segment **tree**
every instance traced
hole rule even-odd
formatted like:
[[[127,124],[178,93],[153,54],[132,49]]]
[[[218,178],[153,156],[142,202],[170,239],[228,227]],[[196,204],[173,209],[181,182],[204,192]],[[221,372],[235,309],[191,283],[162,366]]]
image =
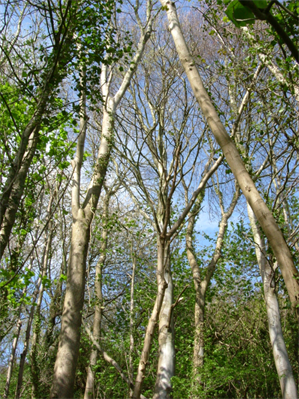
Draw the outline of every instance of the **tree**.
[[[166,9],[169,22],[169,28],[173,37],[182,64],[187,75],[196,98],[218,143],[222,149],[228,163],[243,193],[254,212],[267,237],[276,257],[284,278],[292,304],[297,313],[298,318],[297,302],[299,297],[299,286],[297,283],[298,272],[294,265],[290,251],[280,230],[274,218],[256,189],[251,177],[247,171],[235,145],[227,133],[202,83],[202,81],[192,59],[181,30],[174,5],[168,1],[162,1],[161,4]]]
[[[81,101],[80,134],[77,145],[76,157],[73,162],[74,175],[72,193],[72,211],[73,219],[70,258],[68,268],[67,286],[65,295],[59,346],[54,371],[54,378],[51,393],[51,398],[62,397],[71,397],[73,393],[74,380],[80,342],[81,312],[83,307],[85,283],[86,259],[89,243],[91,225],[107,170],[113,139],[113,120],[116,109],[125,93],[138,63],[141,58],[146,43],[150,36],[152,21],[152,3],[148,0],[146,20],[143,26],[140,20],[139,26],[141,34],[135,55],[129,65],[118,90],[114,96],[109,94],[111,80],[112,68],[102,64],[101,82],[102,94],[104,100],[101,139],[98,155],[93,174],[84,203],[80,206],[80,183],[84,144],[87,126],[86,105],[86,94],[84,90],[84,63],[81,75],[82,82]],[[136,9],[136,14],[140,11]]]
[[[69,22],[68,50],[56,66],[59,76],[49,93],[41,120],[35,152],[29,165],[0,269],[0,387],[4,396],[121,398],[128,397],[180,399],[184,397],[204,398],[277,397],[283,392],[295,397],[298,371],[298,327],[286,285],[281,275],[277,257],[257,219],[252,230],[246,214],[247,199],[241,194],[254,183],[287,243],[295,268],[298,263],[298,200],[297,63],[269,25],[261,20],[252,26],[235,27],[225,15],[224,4],[206,0],[189,10],[186,2],[181,20],[183,33],[192,57],[192,65],[187,62],[187,72],[200,71],[203,86],[207,88],[209,98],[202,91],[201,104],[211,117],[208,121],[199,108],[162,13],[167,9],[155,2],[70,2],[77,19]],[[1,9],[4,25],[1,37],[0,121],[4,133],[0,139],[0,182],[2,191],[22,140],[22,133],[33,117],[44,76],[41,67],[49,64],[65,2],[10,2]],[[226,131],[231,138],[220,136],[224,152],[211,132],[210,124],[216,133]],[[285,11],[272,4],[271,15],[288,19]],[[241,183],[244,176],[250,176],[241,190],[233,172]],[[263,272],[260,276],[258,259]]]

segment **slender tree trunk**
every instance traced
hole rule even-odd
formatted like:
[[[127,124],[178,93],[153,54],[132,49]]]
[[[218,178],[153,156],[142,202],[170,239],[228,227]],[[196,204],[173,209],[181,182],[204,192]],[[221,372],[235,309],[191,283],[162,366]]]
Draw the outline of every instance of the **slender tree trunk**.
[[[5,206],[3,210],[3,214],[1,222],[0,239],[0,260],[2,257],[5,249],[8,243],[11,230],[13,226],[20,201],[23,194],[26,179],[28,171],[35,153],[36,148],[38,140],[39,125],[33,131],[29,139],[28,148],[23,157],[22,162],[20,168],[16,174],[11,182],[11,185],[9,191],[9,195],[7,199],[3,199]],[[4,190],[6,189],[4,186]],[[1,205],[1,198],[0,203]]]
[[[22,324],[20,318],[17,323],[17,329],[14,338],[12,348],[12,350],[9,362],[7,373],[6,383],[5,386],[3,398],[5,399],[9,397],[9,392],[10,384],[13,368],[13,366],[15,358],[15,353],[19,337],[21,329]]]
[[[132,255],[132,274],[131,279],[130,300],[130,338],[129,359],[129,376],[130,382],[133,386],[134,372],[133,363],[134,341],[134,293],[135,281],[136,261],[136,257],[134,252],[133,254],[133,242],[132,245],[131,251]],[[130,388],[130,398],[132,398],[133,392],[132,388],[131,390]]]
[[[37,357],[37,344],[40,336],[41,308],[43,297],[44,285],[41,281],[38,297],[37,304],[35,312],[35,323],[31,346],[31,368],[32,390],[32,399],[40,397],[39,386],[40,375]],[[46,275],[49,256],[50,251],[51,247],[53,232],[52,225],[50,221],[48,232],[48,237],[46,246],[43,258],[42,266],[42,270],[41,272],[43,278]],[[53,198],[51,198],[48,209],[48,215],[50,212]]]
[[[19,399],[21,396],[21,392],[23,381],[23,377],[26,358],[29,346],[30,336],[31,332],[31,328],[34,316],[35,308],[35,303],[37,296],[38,295],[41,283],[41,279],[39,279],[35,292],[33,294],[33,298],[31,307],[27,323],[27,325],[23,350],[21,354],[19,368],[18,378],[15,396],[15,399]]]
[[[159,317],[159,356],[155,389],[153,399],[170,399],[172,391],[171,379],[174,375],[175,363],[175,356],[173,322],[172,312],[173,296],[173,285],[170,266],[170,253],[169,242],[166,245],[163,263],[164,263],[164,277],[167,287],[165,290],[163,301]]]
[[[194,334],[193,367],[192,371],[193,377],[192,383],[193,389],[192,397],[197,398],[198,396],[197,391],[198,387],[201,383],[201,372],[204,362],[204,333],[205,311],[205,295],[211,279],[215,271],[217,263],[221,255],[221,250],[228,221],[234,210],[240,195],[240,191],[237,185],[237,187],[230,205],[227,211],[225,213],[222,198],[222,194],[218,188],[219,203],[222,215],[216,242],[216,246],[211,260],[209,263],[204,277],[202,277],[199,265],[197,261],[193,244],[194,226],[195,228],[196,217],[199,213],[202,202],[204,198],[204,192],[200,194],[192,211],[189,215],[189,219],[186,234],[186,243],[187,257],[191,268],[195,290],[195,308],[194,319],[195,325]]]
[[[80,342],[81,314],[83,308],[84,298],[86,266],[86,258],[89,245],[91,224],[100,194],[106,173],[111,149],[111,144],[108,142],[112,135],[112,115],[104,109],[101,141],[96,169],[90,188],[87,193],[86,204],[83,209],[79,207],[80,172],[82,163],[85,135],[78,141],[76,161],[73,164],[78,176],[74,176],[72,203],[73,220],[71,244],[71,249],[67,277],[66,291],[62,317],[60,339],[54,371],[54,378],[51,393],[51,398],[71,398],[73,394],[73,389]],[[80,130],[82,135],[82,127]]]
[[[6,384],[4,392],[4,398],[8,397],[10,384],[15,353],[16,348],[22,325],[21,318],[22,306],[21,304],[19,311],[19,319],[17,323],[17,331],[15,337],[13,341],[12,352],[8,368]],[[25,286],[22,293],[22,298],[27,291],[27,286]],[[33,269],[32,268],[32,260],[30,263],[29,270]],[[19,370],[20,371],[21,366],[21,362],[20,361]],[[37,290],[36,289],[34,295],[38,294],[37,293]],[[25,350],[26,340],[25,342],[24,348]],[[32,305],[31,311],[33,310],[33,306]],[[26,332],[26,336],[25,340],[27,338],[27,334]],[[22,362],[22,357],[21,360]]]
[[[62,282],[63,281],[59,280],[56,287],[53,297],[51,299],[49,315],[49,319],[46,331],[44,335],[44,339],[45,351],[49,351],[50,346],[54,343],[53,333],[56,317],[62,313]],[[60,275],[67,273],[67,262],[66,257],[65,248],[63,248],[63,253],[62,255],[63,259],[61,263],[60,271]]]
[[[255,244],[255,249],[258,263],[263,282],[265,301],[267,312],[270,340],[272,345],[273,355],[281,389],[283,399],[297,399],[297,389],[283,336],[280,317],[279,305],[275,288],[275,271],[272,265],[270,265],[265,256],[265,242],[258,228],[254,214],[249,204],[247,205],[248,214]]]
[[[299,323],[299,310],[297,306],[299,303],[299,293],[298,272],[294,264],[291,253],[279,228],[271,212],[258,192],[251,177],[245,167],[236,146],[227,133],[204,87],[197,69],[191,56],[183,36],[178,19],[174,3],[168,0],[160,0],[162,5],[167,8],[167,14],[169,22],[169,28],[175,43],[177,51],[195,96],[204,115],[218,143],[222,149],[225,157],[242,191],[255,214],[272,248],[281,270],[288,292],[293,307],[296,311],[298,321]]]
[[[86,263],[87,254],[90,235],[90,226],[92,219],[89,215],[85,215],[85,210],[80,207],[80,189],[81,169],[83,161],[84,147],[87,127],[86,114],[86,94],[84,88],[81,93],[80,104],[80,133],[78,138],[76,154],[75,158],[72,164],[74,170],[73,175],[72,200],[72,210],[73,218],[71,238],[71,246],[67,276],[67,282],[62,316],[61,321],[61,329],[57,355],[54,370],[54,379],[51,391],[51,398],[72,398],[74,381],[80,342],[81,314],[83,308],[84,298]],[[83,88],[85,77],[84,66],[81,71],[81,81]]]
[[[204,334],[203,336],[204,322],[205,296],[205,290],[201,283],[202,282],[200,270],[195,254],[195,251],[193,245],[193,237],[196,218],[200,210],[201,205],[204,198],[204,192],[199,196],[193,209],[189,216],[186,234],[186,248],[188,261],[192,271],[192,273],[195,291],[194,328],[194,346],[193,350],[192,379],[192,385],[196,388],[201,382],[201,370],[203,366],[204,356]]]
[[[104,224],[101,236],[101,246],[100,251],[101,255],[96,266],[95,285],[95,291],[96,299],[94,319],[93,326],[93,336],[96,341],[100,341],[101,333],[102,307],[103,303],[102,288],[102,270],[105,263],[108,240],[108,232],[106,222],[107,224],[108,211],[110,196],[107,192],[104,202],[103,216]],[[98,351],[96,347],[94,347],[91,352],[87,375],[87,378],[85,388],[84,399],[88,399],[95,398],[95,389],[94,385],[95,375],[94,368],[96,364],[98,357]]]
[[[163,301],[165,290],[167,287],[167,283],[164,278],[164,267],[165,245],[165,239],[160,237],[158,240],[158,249],[157,280],[158,290],[157,295],[151,317],[148,323],[144,340],[144,344],[140,358],[135,384],[133,394],[133,399],[139,399],[140,397],[143,380],[145,376],[145,372],[149,356],[154,330],[158,321],[159,316]]]

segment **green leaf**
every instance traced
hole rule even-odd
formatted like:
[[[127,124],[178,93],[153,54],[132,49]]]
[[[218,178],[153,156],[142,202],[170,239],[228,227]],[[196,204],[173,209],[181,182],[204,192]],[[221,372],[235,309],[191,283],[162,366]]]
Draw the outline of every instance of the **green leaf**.
[[[240,27],[245,26],[250,23],[253,23],[255,19],[253,12],[246,7],[245,7],[237,0],[233,0],[229,5],[226,10],[225,12],[228,17],[235,25],[235,26]]]
[[[266,0],[254,0],[253,3],[260,9],[265,9],[268,5]]]
[[[67,276],[63,274],[61,274],[59,280],[62,281],[66,281],[67,280]]]

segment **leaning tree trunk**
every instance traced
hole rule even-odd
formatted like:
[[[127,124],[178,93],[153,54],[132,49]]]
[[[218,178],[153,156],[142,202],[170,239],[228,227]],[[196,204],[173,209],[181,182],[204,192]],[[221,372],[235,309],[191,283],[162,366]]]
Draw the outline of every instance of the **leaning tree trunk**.
[[[246,169],[234,142],[230,138],[226,131],[206,90],[187,46],[182,32],[180,26],[176,11],[175,4],[169,0],[160,0],[161,4],[167,9],[167,13],[169,24],[169,29],[171,33],[180,59],[195,96],[212,132],[221,148],[228,163],[242,191],[251,207],[268,239],[279,265],[286,285],[291,302],[293,307],[296,311],[298,321],[299,323],[299,310],[297,306],[299,303],[299,284],[298,280],[299,274],[294,264],[292,256],[279,227],[270,211],[257,190],[251,177]]]
[[[4,187],[4,191],[9,191],[7,194],[4,192],[3,197],[4,197],[3,201],[4,205],[2,207],[3,214],[1,218],[0,241],[0,260],[3,255],[9,241],[10,234],[15,221],[16,215],[19,205],[22,196],[24,191],[25,183],[29,168],[36,150],[37,145],[39,136],[39,125],[37,125],[31,134],[28,140],[28,146],[27,150],[23,156],[21,161],[21,165],[18,171],[14,175],[9,188]],[[1,204],[1,197],[0,202]]]
[[[63,58],[67,59],[70,40],[67,39],[73,35],[69,30],[70,24],[68,23],[77,7],[76,3],[72,0],[66,0],[64,8],[64,15],[61,15],[62,19],[59,27],[60,35],[57,35],[52,55],[48,58],[54,60],[45,77],[43,84],[39,89],[39,96],[37,96],[37,105],[34,114],[21,135],[19,147],[9,171],[0,198],[0,261],[8,244],[11,231],[13,227],[21,198],[23,194],[27,175],[38,144],[40,126],[48,105],[50,97],[57,86],[59,81],[59,76],[68,61],[60,62]]]
[[[264,290],[264,295],[267,313],[270,339],[276,368],[282,393],[283,399],[297,399],[297,389],[287,351],[282,331],[279,306],[275,288],[275,272],[274,268],[265,257],[265,242],[257,225],[255,216],[249,204],[247,204],[247,209],[255,244],[256,255],[263,282]]]

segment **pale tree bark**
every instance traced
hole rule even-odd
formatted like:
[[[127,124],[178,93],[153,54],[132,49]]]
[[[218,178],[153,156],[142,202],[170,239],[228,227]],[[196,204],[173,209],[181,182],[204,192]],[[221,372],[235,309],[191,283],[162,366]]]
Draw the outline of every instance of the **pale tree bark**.
[[[157,295],[151,316],[148,323],[145,335],[143,347],[140,358],[132,399],[140,399],[142,384],[145,376],[145,372],[150,352],[150,349],[155,328],[159,318],[164,297],[164,294],[168,287],[167,279],[170,283],[170,288],[168,292],[168,297],[165,303],[165,311],[168,311],[167,323],[159,324],[159,328],[162,327],[161,341],[159,337],[159,359],[158,374],[155,387],[155,398],[165,397],[168,398],[171,393],[170,386],[171,388],[170,380],[174,372],[174,362],[172,318],[172,312],[171,314],[172,304],[169,309],[170,295],[172,298],[172,286],[171,275],[167,274],[165,268],[168,255],[166,256],[168,249],[170,238],[177,232],[198,196],[204,188],[211,175],[216,171],[222,160],[221,156],[208,171],[209,162],[207,163],[202,181],[200,183],[198,188],[193,194],[186,207],[179,217],[176,223],[170,228],[168,232],[158,235],[157,260]],[[163,374],[164,363],[168,367],[164,369],[167,373]],[[164,393],[161,388],[163,385],[167,389]],[[165,224],[162,231],[167,228],[167,224]],[[166,316],[162,318],[166,321]]]
[[[170,266],[170,252],[169,243],[168,241],[163,258],[164,278],[167,285],[165,290],[162,304],[159,316],[159,357],[157,371],[157,377],[153,399],[170,399],[172,391],[171,379],[174,375],[175,369],[175,359],[174,336],[174,329],[172,313],[173,295],[173,285]]]
[[[247,202],[247,209],[254,240],[255,244],[255,251],[263,283],[264,291],[264,295],[267,313],[270,339],[273,352],[274,360],[280,384],[283,399],[297,399],[297,390],[295,381],[293,376],[292,367],[288,355],[282,331],[279,306],[275,286],[275,269],[278,265],[272,265],[265,255],[266,246],[265,245],[265,241],[260,231],[254,214],[249,204]]]
[[[73,221],[70,253],[64,306],[61,323],[61,329],[59,345],[54,370],[54,377],[51,392],[51,398],[71,398],[73,394],[74,379],[79,351],[80,340],[81,314],[83,307],[85,283],[86,260],[89,244],[91,224],[95,213],[108,166],[113,140],[113,119],[116,109],[124,95],[143,53],[145,45],[150,36],[152,24],[152,11],[151,0],[147,1],[147,19],[145,27],[141,27],[141,35],[135,55],[125,75],[118,91],[113,97],[108,93],[111,80],[107,72],[107,66],[103,65],[101,86],[104,101],[101,140],[94,172],[84,203],[80,207],[80,179],[86,129],[86,102],[85,93],[81,93],[81,104],[80,135],[78,141],[76,156],[73,163],[74,175],[72,194],[72,209]]]
[[[192,379],[192,386],[195,387],[201,383],[200,371],[204,363],[204,322],[205,300],[205,292],[208,284],[203,284],[200,268],[195,254],[195,250],[193,244],[193,238],[196,219],[201,207],[204,197],[204,190],[199,196],[189,216],[186,233],[186,249],[188,261],[191,268],[195,291],[194,327],[194,346],[193,350]],[[211,270],[203,280],[207,280],[209,275],[212,277],[214,271],[211,266]]]
[[[174,375],[174,363],[175,359],[174,342],[174,336],[172,316],[173,288],[170,265],[170,239],[165,237],[170,216],[170,199],[172,195],[168,191],[168,184],[165,173],[167,165],[166,153],[163,141],[163,129],[159,129],[159,137],[160,157],[155,158],[155,161],[159,175],[158,209],[155,214],[156,218],[156,226],[158,247],[157,250],[157,280],[158,290],[156,300],[151,319],[149,321],[144,341],[144,345],[139,365],[133,394],[133,398],[139,398],[146,365],[148,359],[151,342],[155,326],[159,318],[159,354],[156,383],[155,386],[154,399],[162,399],[170,398],[171,392],[171,379]],[[174,167],[174,174],[177,174],[176,170],[178,163]],[[154,144],[151,141],[150,145]],[[174,178],[173,188],[175,183]]]
[[[181,144],[177,146],[172,164],[167,177],[167,153],[164,135],[165,127],[165,113],[166,103],[162,102],[158,116],[159,120],[157,147],[155,148],[152,138],[148,140],[148,144],[154,156],[154,160],[159,176],[158,203],[156,213],[156,229],[158,242],[163,240],[164,254],[160,253],[163,257],[158,256],[157,263],[162,262],[161,265],[157,264],[157,270],[162,270],[163,284],[165,281],[166,286],[159,315],[159,355],[155,387],[153,399],[166,399],[170,398],[172,391],[171,379],[174,375],[175,354],[174,345],[174,337],[172,311],[173,295],[173,286],[171,273],[170,252],[170,239],[163,239],[170,223],[170,217],[171,199],[174,192],[176,180],[177,170],[179,165],[178,159],[181,148]],[[173,171],[173,180],[171,186],[169,183],[169,177]]]
[[[138,369],[133,392],[133,399],[140,399],[142,385],[145,374],[145,371],[149,356],[151,344],[155,328],[158,321],[159,316],[163,301],[165,289],[167,288],[167,284],[164,277],[164,266],[166,246],[165,245],[165,239],[158,239],[157,258],[157,282],[158,290],[153,310],[150,319],[148,323],[144,340],[144,344],[140,358]]]
[[[212,132],[221,148],[228,163],[242,191],[254,212],[263,230],[266,235],[275,255],[282,273],[288,292],[293,307],[296,311],[298,322],[299,320],[299,312],[297,306],[299,303],[299,286],[297,278],[299,275],[293,261],[292,256],[283,236],[273,216],[257,190],[251,177],[247,170],[234,142],[230,138],[225,129],[213,105],[209,96],[204,87],[200,76],[188,49],[183,34],[181,30],[174,3],[168,0],[161,0],[161,4],[167,9],[167,15],[169,23],[169,29],[174,40],[177,51],[195,96],[203,113],[206,118]]]

